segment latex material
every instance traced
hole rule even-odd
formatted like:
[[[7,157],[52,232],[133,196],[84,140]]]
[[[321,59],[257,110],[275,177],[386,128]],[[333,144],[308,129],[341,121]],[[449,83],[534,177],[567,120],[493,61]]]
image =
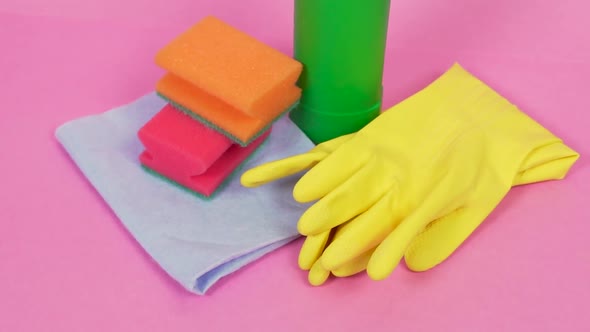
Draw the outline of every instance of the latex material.
[[[522,164],[513,181],[513,186],[529,184],[546,181],[562,179],[578,156],[576,152],[560,141],[552,144],[535,149]],[[344,224],[342,227],[313,236],[307,236],[300,251],[299,260],[299,266],[305,270],[310,270],[309,280],[318,280],[319,278],[316,274],[323,276],[328,270],[321,270],[317,264],[314,270],[309,269],[318,261],[329,242],[328,238],[332,237],[332,242],[342,243],[342,235],[348,224]],[[420,246],[415,246],[405,254],[405,261],[408,268],[416,272],[426,271],[444,261],[438,253],[445,251],[444,247],[451,244],[448,238],[442,236],[436,237],[423,237]],[[329,272],[338,277],[347,277],[365,271],[370,257],[375,249],[373,248],[356,258]],[[345,141],[336,139],[325,143],[321,148],[333,151]],[[447,236],[453,237],[452,229],[447,226],[448,232]],[[465,238],[460,238],[456,241],[463,242]],[[320,239],[327,239],[324,241],[317,241]],[[314,285],[321,285],[320,282]],[[348,135],[348,139],[353,135]]]
[[[255,186],[306,169],[310,169],[295,186],[293,194],[298,202],[317,201],[299,219],[298,229],[301,234],[308,236],[300,254],[300,262],[306,270],[311,262],[310,280],[319,285],[327,271],[342,271],[342,275],[363,270],[365,265],[370,278],[380,280],[389,276],[404,255],[411,269],[418,271],[426,270],[440,263],[450,256],[496,206],[514,184],[563,178],[579,156],[557,137],[527,116],[457,64],[423,90],[384,113],[360,131],[317,146],[308,153],[269,163],[248,171],[242,177],[242,185]],[[337,234],[324,251],[314,238],[335,230]]]
[[[379,115],[381,108],[383,71],[390,0],[374,0],[370,1],[358,0],[343,1],[337,0],[295,0],[295,18],[294,57],[303,64],[304,68],[298,82],[303,91],[300,104],[291,114],[291,118],[313,142],[317,144],[339,136],[357,131]]]

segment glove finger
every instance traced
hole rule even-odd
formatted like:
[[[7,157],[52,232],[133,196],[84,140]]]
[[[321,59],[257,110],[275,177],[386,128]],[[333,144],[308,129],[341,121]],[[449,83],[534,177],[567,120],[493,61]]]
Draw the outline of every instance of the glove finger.
[[[486,173],[482,155],[484,150],[481,144],[484,138],[475,139],[469,135],[470,139],[456,142],[457,146],[448,153],[445,159],[437,160],[440,166],[432,171],[427,183],[433,183],[432,187],[424,188],[424,200],[406,217],[399,224],[376,249],[371,258],[367,267],[367,271],[371,279],[380,280],[387,278],[393,271],[400,261],[411,242],[431,222],[464,206],[468,199],[473,199],[472,194],[477,193],[485,193],[484,197],[502,197],[503,186],[498,186],[496,174],[492,172]],[[465,155],[474,159],[471,163],[464,163]],[[474,181],[478,185],[474,190]],[[492,187],[486,188],[486,183]]]
[[[332,274],[337,277],[347,277],[352,276],[366,270],[369,261],[375,249],[375,247],[359,256],[336,269],[331,271]]]
[[[446,259],[461,245],[495,208],[506,194],[503,188],[490,185],[490,187],[484,190],[487,194],[485,200],[479,201],[475,204],[460,208],[437,219],[421,232],[414,237],[405,252],[405,260],[408,264],[409,268],[414,271],[425,271],[437,265]]]
[[[304,203],[313,201],[325,196],[330,192],[343,183],[363,166],[368,158],[368,154],[364,148],[353,139],[342,144],[342,145],[332,153],[308,171],[296,184],[293,191],[293,196],[297,202]]]
[[[378,162],[373,159],[354,174],[347,179],[339,186],[322,198],[303,213],[298,223],[298,231],[304,235],[311,235],[320,233],[335,227],[370,209],[392,186],[392,181],[387,180],[391,171],[386,169],[384,165]]]
[[[330,274],[330,271],[323,268],[319,261],[316,261],[313,265],[308,274],[308,280],[311,285],[315,286],[319,286],[325,283],[325,282],[328,278]]]
[[[456,176],[450,175],[443,178],[422,203],[391,232],[376,249],[369,262],[367,267],[367,271],[371,279],[376,280],[381,280],[387,278],[393,271],[400,261],[410,243],[416,236],[420,232],[431,222],[439,217],[459,208],[465,200],[465,187],[466,183],[457,184],[456,180]],[[454,189],[460,189],[455,195],[451,196],[450,193],[454,193]],[[458,188],[455,188],[456,183]]]
[[[513,186],[551,180],[558,180],[564,178],[571,167],[579,157],[579,154],[561,142],[550,144],[534,150],[525,160],[521,166],[518,173],[513,182]]]
[[[446,259],[473,231],[481,222],[485,217],[485,213],[478,209],[473,209],[466,207],[454,211],[447,215],[440,218],[433,222],[411,242],[404,255],[405,261],[409,269],[416,272],[425,271],[437,265]]]
[[[394,199],[396,195],[394,192],[389,192],[372,207],[364,213],[355,218],[345,225],[338,231],[329,245],[325,250],[320,258],[323,266],[327,269],[332,271],[336,270],[370,250],[378,245],[396,228],[401,219],[400,211],[396,207]]]
[[[298,260],[298,264],[300,268],[304,270],[308,270],[312,268],[313,264],[317,261],[322,254],[327,243],[329,239],[331,231],[327,231],[321,233],[317,235],[307,236],[303,244],[299,254]]]
[[[295,174],[312,167],[325,157],[327,153],[321,152],[310,152],[297,155],[263,164],[248,170],[242,174],[240,181],[243,186],[250,188],[257,187],[276,180],[285,177]]]
[[[352,138],[355,134],[347,134],[322,143],[307,152],[278,160],[266,163],[251,169],[243,173],[240,180],[242,185],[250,188],[260,186],[278,179],[292,175],[313,167],[319,162],[335,150],[341,145]]]

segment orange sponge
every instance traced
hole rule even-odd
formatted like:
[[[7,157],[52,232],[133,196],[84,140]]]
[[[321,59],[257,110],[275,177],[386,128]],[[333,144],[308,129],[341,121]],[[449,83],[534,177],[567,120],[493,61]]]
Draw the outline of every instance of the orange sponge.
[[[156,91],[177,108],[205,124],[218,130],[240,145],[246,146],[269,128],[274,120],[286,112],[296,104],[301,96],[301,89],[295,86],[303,67],[300,63],[267,45],[213,17],[207,17],[179,36],[156,54],[156,63],[168,72],[157,84]]]

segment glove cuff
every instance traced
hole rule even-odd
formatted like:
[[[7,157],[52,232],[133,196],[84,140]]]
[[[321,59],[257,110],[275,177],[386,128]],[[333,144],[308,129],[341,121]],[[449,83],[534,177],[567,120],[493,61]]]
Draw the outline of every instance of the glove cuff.
[[[561,142],[543,146],[531,152],[521,165],[519,171],[514,180],[513,186],[528,184],[551,180],[559,180],[564,178],[572,166],[579,158],[579,154]]]
[[[563,178],[575,161],[579,158],[579,154],[564,144],[562,140],[520,110],[490,87],[464,69],[457,62],[445,73],[423,90],[394,107],[393,112],[423,112],[419,115],[422,123],[429,123],[431,140],[447,140],[449,144],[458,139],[479,139],[482,135],[485,140],[481,147],[490,150],[487,154],[495,159],[489,163],[497,165],[503,169],[502,181],[515,185]],[[434,121],[438,130],[432,130]]]

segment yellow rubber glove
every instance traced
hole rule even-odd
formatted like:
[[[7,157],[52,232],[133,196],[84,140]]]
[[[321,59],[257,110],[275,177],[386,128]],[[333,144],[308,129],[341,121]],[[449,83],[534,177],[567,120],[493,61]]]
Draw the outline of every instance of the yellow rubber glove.
[[[575,152],[561,142],[535,149],[522,164],[513,182],[513,186],[552,180],[562,179],[577,157]],[[349,134],[323,143],[306,153],[257,167],[265,174],[244,174],[243,180],[247,186],[255,186],[303,171],[312,167],[335,150],[342,144],[352,138],[355,134]],[[299,266],[305,270],[311,270],[309,274],[309,282],[314,285],[321,285],[328,277],[330,273],[338,277],[346,277],[354,275],[365,270],[374,248],[359,257],[348,262],[334,271],[327,271],[316,263],[328,244],[331,232],[327,231],[318,235],[307,236],[300,252],[299,259]],[[422,240],[423,245],[412,250],[410,254],[406,253],[405,257],[408,267],[415,271],[424,271],[443,261],[438,253],[448,251],[453,244],[444,237],[428,237],[424,236]],[[454,236],[461,244],[467,236],[459,231],[456,235],[463,234],[465,238]],[[338,229],[335,233],[333,241],[339,242],[337,240],[341,234]],[[254,177],[248,183],[248,179],[250,175]],[[447,249],[440,249],[441,245]]]
[[[432,224],[415,238],[405,254],[406,265],[412,270],[418,272],[425,271],[432,268],[440,263],[470,235],[463,230],[470,228],[466,225],[461,223],[477,222],[477,220],[451,218],[452,215]],[[513,186],[528,184],[551,180],[558,180],[563,178],[577,158],[578,154],[562,143],[555,143],[535,150],[523,163],[513,182]],[[321,264],[319,259],[328,243],[327,236],[325,241],[317,241],[316,238],[331,234],[327,232],[319,236],[307,236],[300,252],[300,268],[310,271],[308,277],[310,284],[318,286],[324,283],[331,274],[337,277],[348,277],[365,271],[370,258],[375,248],[369,250],[360,256],[345,263],[333,271],[326,270]],[[340,237],[346,230],[347,223],[331,232],[334,233],[332,241],[338,244],[345,244]]]
[[[538,171],[557,159],[529,164],[530,171],[522,172],[521,167],[538,151],[553,146],[562,147],[550,150],[561,151],[564,146],[560,140],[521,112],[459,66],[455,66],[427,88],[381,115],[358,133],[321,144],[308,153],[257,167],[244,174],[241,182],[246,186],[254,186],[310,168],[294,188],[294,198],[300,202],[319,201],[306,211],[298,223],[299,231],[308,236],[300,256],[300,264],[304,269],[311,265],[310,282],[318,284],[332,271],[336,275],[346,275],[335,271],[353,271],[350,266],[358,267],[368,260],[367,270],[372,279],[382,279],[389,275],[406,251],[419,254],[418,270],[444,260],[485,218],[501,200],[512,185],[535,181],[535,177],[552,173],[547,171]],[[568,156],[558,157],[563,176],[578,157],[576,153],[568,149]],[[331,229],[348,221],[341,233],[322,253]],[[448,231],[452,236],[445,241]]]

